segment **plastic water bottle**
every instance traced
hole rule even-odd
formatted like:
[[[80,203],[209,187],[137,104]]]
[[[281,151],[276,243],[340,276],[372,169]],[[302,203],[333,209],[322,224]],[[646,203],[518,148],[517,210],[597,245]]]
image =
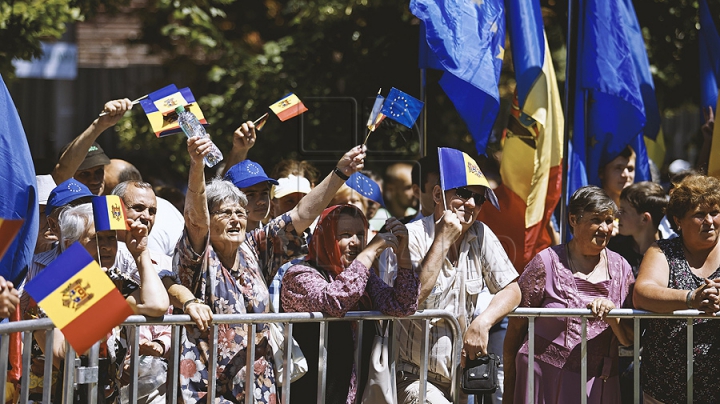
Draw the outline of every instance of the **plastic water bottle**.
[[[194,136],[198,136],[202,138],[208,138],[210,137],[203,126],[192,112],[185,110],[184,106],[178,106],[175,110],[178,115],[178,124],[187,137],[190,138]],[[209,155],[208,153],[204,159],[205,164],[208,168],[214,166],[224,159],[221,152],[213,142]]]

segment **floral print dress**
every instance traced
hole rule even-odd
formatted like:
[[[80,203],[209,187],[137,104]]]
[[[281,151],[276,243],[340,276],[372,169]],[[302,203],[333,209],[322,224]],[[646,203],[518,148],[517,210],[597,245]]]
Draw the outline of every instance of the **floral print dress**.
[[[191,246],[186,230],[176,248],[175,263],[181,283],[187,287],[199,298],[211,307],[214,314],[268,313],[269,292],[257,265],[249,265],[248,249],[240,248],[234,267],[225,269],[208,241],[204,251],[194,252]],[[216,397],[223,403],[243,403],[248,390],[245,385],[245,370],[248,325],[244,324],[224,324],[218,326],[218,354],[216,376]],[[194,325],[185,327],[181,341],[180,376],[181,392],[186,403],[205,403],[208,390],[208,366],[212,348],[208,331],[202,332]],[[254,384],[249,393],[253,395],[256,403],[276,403],[276,388],[271,349],[268,344],[268,324],[257,324],[255,338]]]

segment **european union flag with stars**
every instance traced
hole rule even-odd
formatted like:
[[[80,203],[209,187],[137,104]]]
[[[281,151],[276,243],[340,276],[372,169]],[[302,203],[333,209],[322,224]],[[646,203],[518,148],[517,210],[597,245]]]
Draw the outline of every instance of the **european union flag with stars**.
[[[492,128],[499,111],[499,93],[498,86],[504,53],[505,33],[505,12],[502,0],[410,0],[410,11],[421,20],[421,33],[426,33],[420,42],[420,67],[436,68],[445,72],[440,80],[440,84],[462,118],[472,136],[479,154],[484,154]]]
[[[347,186],[356,191],[363,196],[373,201],[378,203],[383,207],[385,207],[384,201],[381,190],[378,184],[374,181],[360,172],[356,172],[350,176],[346,182]]]
[[[659,129],[659,112],[655,98],[654,87],[642,34],[631,0],[584,0],[579,3],[578,46],[578,63],[576,69],[577,84],[574,96],[575,109],[572,140],[569,155],[568,196],[580,187],[589,184],[600,185],[599,169],[622,153],[626,146],[631,146],[636,154],[636,167],[635,182],[650,180],[649,164],[643,136],[654,139]]]
[[[383,104],[381,112],[389,118],[409,128],[412,128],[418,117],[425,103],[393,87],[390,91]]]

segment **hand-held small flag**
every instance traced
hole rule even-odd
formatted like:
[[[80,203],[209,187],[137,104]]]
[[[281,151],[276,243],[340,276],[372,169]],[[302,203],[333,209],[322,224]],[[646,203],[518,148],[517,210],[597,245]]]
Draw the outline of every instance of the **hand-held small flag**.
[[[151,126],[157,137],[161,137],[182,132],[177,121],[177,114],[175,110],[177,106],[182,106],[194,114],[201,123],[206,126],[208,125],[203,113],[189,88],[178,89],[173,83],[161,89],[148,94],[146,98],[141,100],[140,103],[150,122]]]
[[[424,105],[423,102],[393,87],[390,91],[386,99],[383,104],[381,111],[387,117],[409,128],[412,128],[416,121]]]
[[[120,197],[116,195],[109,195],[105,196],[99,196],[93,197],[92,203],[93,207],[93,212],[96,232],[110,230],[130,230],[126,220],[125,209],[124,203]]]
[[[377,183],[370,178],[360,172],[356,172],[351,175],[345,183],[347,186],[356,191],[361,195],[373,201],[378,203],[383,207],[385,207],[384,201],[380,187]]]
[[[269,117],[269,113],[265,113],[259,118],[253,122],[256,131],[261,131],[267,122]]]
[[[308,110],[299,98],[294,93],[290,93],[277,102],[270,106],[270,108],[282,122],[301,114]]]
[[[381,88],[377,95],[366,125],[371,132],[375,131],[380,122],[385,118],[385,115],[381,113],[381,111],[385,98],[380,94]]]
[[[485,196],[492,204],[496,209],[500,210],[496,195],[490,187],[489,183],[476,162],[467,154],[459,150],[440,147],[438,150],[441,187],[443,191],[463,187],[477,185],[485,187]],[[447,203],[445,205],[447,209]]]
[[[12,243],[24,223],[24,219],[4,219],[0,218],[0,260],[4,255],[8,248]]]
[[[75,242],[26,285],[26,290],[29,294],[47,314],[55,326],[62,331],[66,339],[79,354],[87,351],[93,344],[106,336],[113,328],[121,323],[134,312],[112,281],[103,271],[82,245]]]

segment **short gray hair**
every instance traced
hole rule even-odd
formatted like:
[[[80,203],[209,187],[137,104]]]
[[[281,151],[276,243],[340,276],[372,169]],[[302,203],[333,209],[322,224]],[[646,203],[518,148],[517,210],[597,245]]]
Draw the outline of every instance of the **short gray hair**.
[[[153,190],[152,185],[148,183],[141,180],[127,180],[129,181],[124,181],[118,184],[112,191],[112,195],[116,195],[120,197],[124,202],[126,192],[129,185],[133,185],[135,188],[144,189],[148,189]]]
[[[244,193],[237,188],[233,183],[219,177],[215,177],[206,184],[206,191],[208,210],[212,211],[223,203],[228,202],[238,204],[244,208],[248,203],[247,198]]]
[[[94,224],[93,209],[91,203],[85,203],[77,206],[68,206],[61,211],[59,218],[59,226],[61,235],[60,244],[61,250],[64,250],[66,244],[71,244],[80,240],[81,237],[87,233]]]
[[[617,206],[604,190],[594,185],[589,185],[580,188],[573,193],[568,204],[568,215],[574,215],[579,217],[586,213],[600,213],[610,211],[615,215],[617,214]]]

